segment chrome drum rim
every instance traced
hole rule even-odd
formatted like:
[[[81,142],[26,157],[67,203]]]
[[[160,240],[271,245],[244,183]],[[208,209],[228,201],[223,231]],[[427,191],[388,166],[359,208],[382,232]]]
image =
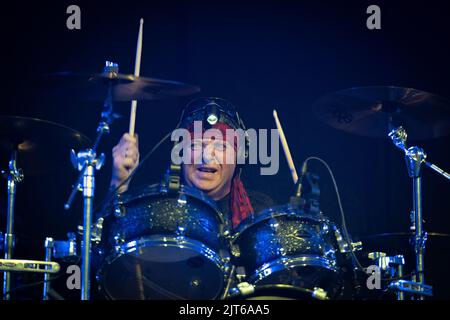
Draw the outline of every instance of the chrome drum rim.
[[[168,249],[182,250],[187,253],[193,252],[210,262],[209,266],[213,266],[215,272],[220,275],[220,284],[213,295],[208,297],[202,297],[199,299],[217,299],[222,295],[228,278],[228,274],[231,266],[229,257],[226,256],[222,257],[219,252],[216,252],[200,242],[186,237],[180,236],[176,237],[169,235],[152,235],[138,238],[139,239],[126,242],[119,246],[107,256],[101,268],[97,274],[97,280],[101,291],[104,292],[109,299],[118,299],[109,290],[107,285],[109,272],[112,266],[122,258],[139,258],[140,254],[135,253],[149,249],[153,250]],[[175,299],[197,299],[189,297],[174,296]],[[205,282],[208,284],[208,278]],[[147,260],[145,263],[149,263]]]

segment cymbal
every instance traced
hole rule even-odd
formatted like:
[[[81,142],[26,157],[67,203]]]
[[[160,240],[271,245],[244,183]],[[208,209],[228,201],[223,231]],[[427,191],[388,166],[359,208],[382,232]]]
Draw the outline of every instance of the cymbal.
[[[395,232],[364,235],[356,238],[362,241],[364,250],[373,251],[380,251],[385,252],[389,255],[398,254],[413,254],[413,248],[410,242],[410,239],[415,236],[415,232],[411,231],[409,232]],[[450,234],[439,232],[427,232],[427,236],[426,249],[428,253],[432,250],[436,253],[439,252],[443,253],[444,251],[449,252],[450,248]]]
[[[45,89],[40,88],[53,96],[65,98],[73,98],[88,101],[104,101],[108,93],[108,83],[112,83],[112,97],[113,101],[150,100],[156,100],[189,95],[199,92],[200,88],[196,86],[174,81],[143,77],[139,77],[127,74],[114,74],[113,78],[110,73],[100,73],[94,74],[66,72],[62,72],[45,75],[44,80]]]
[[[445,98],[426,92],[414,89],[391,86],[371,86],[369,87],[354,87],[329,94],[319,99],[313,106],[314,113],[323,122],[337,129],[351,133],[365,136],[387,138],[390,130],[398,126],[403,126],[412,140],[416,140],[436,138],[450,134],[450,101]]]
[[[89,138],[77,131],[61,124],[40,119],[24,117],[0,115],[0,169],[6,170],[13,151],[17,151],[17,156],[18,168],[22,169],[25,176],[30,175],[40,175],[54,170],[60,161],[70,163],[70,150],[73,148],[77,150],[82,147],[87,147],[91,142]]]
[[[394,232],[390,233],[383,233],[363,236],[362,239],[376,239],[394,237],[398,237],[405,238],[413,236],[415,236],[415,232]],[[450,240],[450,234],[437,232],[427,232],[428,237],[436,238],[440,238]]]

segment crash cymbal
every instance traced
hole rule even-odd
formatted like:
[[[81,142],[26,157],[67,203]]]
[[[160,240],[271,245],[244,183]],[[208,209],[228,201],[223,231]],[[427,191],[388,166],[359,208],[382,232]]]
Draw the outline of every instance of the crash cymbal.
[[[70,163],[70,150],[73,148],[77,150],[82,147],[87,147],[90,143],[90,139],[79,132],[63,125],[45,120],[25,117],[0,115],[0,169],[6,170],[13,151],[17,151],[17,156],[18,166],[22,169],[25,176],[30,175],[40,175],[52,171],[57,164],[62,161]]]
[[[142,77],[126,74],[122,74],[100,73],[96,74],[64,72],[45,75],[43,85],[46,87],[38,89],[46,91],[42,93],[62,98],[68,98],[89,101],[104,101],[107,96],[108,90],[108,83],[112,83],[112,97],[113,101],[150,100],[156,100],[189,95],[199,92],[201,88],[179,82],[159,79]]]
[[[370,87],[358,87],[347,89],[329,94],[318,100],[313,106],[314,112],[319,119],[334,128],[358,135],[386,138],[391,128],[399,126],[403,126],[412,140],[417,140],[435,138],[450,134],[450,101],[445,98],[426,92],[414,89],[391,86],[372,86]]]

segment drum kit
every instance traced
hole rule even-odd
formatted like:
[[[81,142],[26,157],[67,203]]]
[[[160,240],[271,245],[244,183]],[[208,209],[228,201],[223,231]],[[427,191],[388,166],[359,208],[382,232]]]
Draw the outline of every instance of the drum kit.
[[[160,183],[130,190],[110,197],[94,222],[95,171],[101,169],[105,156],[98,153],[98,146],[116,117],[112,106],[115,101],[154,100],[193,94],[199,91],[198,87],[178,82],[141,77],[136,69],[134,75],[120,74],[116,63],[107,62],[103,72],[91,74],[65,73],[46,75],[45,80],[58,87],[55,92],[64,96],[73,95],[104,102],[96,138],[93,143],[81,133],[59,124],[38,119],[0,115],[0,151],[10,155],[9,167],[1,172],[7,181],[8,203],[3,247],[4,259],[0,259],[0,269],[3,273],[3,299],[11,300],[11,277],[18,272],[43,273],[43,300],[58,296],[51,288],[52,275],[61,273],[61,261],[81,261],[81,299],[212,299],[224,300],[269,299],[366,299],[372,279],[380,279],[380,292],[391,292],[395,300],[422,299],[433,295],[432,287],[425,282],[424,252],[428,235],[423,228],[421,171],[422,163],[449,180],[449,174],[426,160],[426,152],[417,146],[407,147],[406,127],[416,140],[435,138],[450,134],[450,102],[443,98],[414,89],[385,86],[354,88],[333,93],[320,99],[314,106],[317,117],[331,126],[351,133],[375,137],[389,137],[405,155],[408,172],[413,182],[413,216],[410,235],[416,257],[415,272],[404,274],[404,255],[389,256],[379,250],[361,257],[363,243],[351,240],[344,222],[340,227],[321,212],[318,206],[318,186],[313,174],[307,172],[307,162],[318,158],[311,157],[306,160],[298,178],[290,153],[285,151],[297,189],[287,204],[267,208],[249,217],[234,230],[214,201],[199,190],[183,185],[173,189],[168,178]],[[84,200],[83,225],[66,240],[57,241],[50,237],[45,240],[45,261],[13,259],[15,241],[14,230],[14,216],[17,186],[26,175],[37,174],[49,166],[40,166],[48,155],[70,146],[76,149],[90,144],[90,148],[71,153],[72,164],[80,172],[65,207],[70,208],[77,192],[82,191]],[[276,118],[284,150],[289,150],[279,122]],[[18,159],[24,166],[18,169]]]

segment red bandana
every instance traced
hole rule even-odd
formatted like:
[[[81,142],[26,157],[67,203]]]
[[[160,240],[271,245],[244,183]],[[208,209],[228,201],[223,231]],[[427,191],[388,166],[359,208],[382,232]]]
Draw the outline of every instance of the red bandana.
[[[254,212],[253,208],[243,183],[240,178],[240,174],[235,174],[232,180],[230,194],[230,205],[232,213],[232,221],[233,227],[237,227],[240,223]],[[210,127],[214,129],[217,129],[221,132],[224,139],[226,138],[226,130],[229,129],[233,129],[233,128],[224,123],[219,122]],[[187,129],[191,132],[191,136],[194,137],[194,127],[192,123]],[[234,149],[237,151],[237,139],[235,139]],[[203,132],[205,131],[203,128]]]
[[[246,190],[238,174],[236,174],[233,179],[231,187],[231,209],[233,214],[232,217],[233,227],[237,227],[241,222],[249,216],[253,214],[254,211],[249,198]]]

